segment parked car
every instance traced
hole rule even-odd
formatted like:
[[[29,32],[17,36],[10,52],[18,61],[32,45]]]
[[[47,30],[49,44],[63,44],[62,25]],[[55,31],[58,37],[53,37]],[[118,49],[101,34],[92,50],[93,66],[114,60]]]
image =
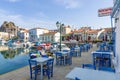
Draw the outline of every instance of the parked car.
[[[52,53],[53,53],[60,50],[60,44],[55,45],[57,46],[51,46],[50,51]],[[62,52],[64,50],[70,50],[70,48],[65,44],[61,44],[61,48]]]

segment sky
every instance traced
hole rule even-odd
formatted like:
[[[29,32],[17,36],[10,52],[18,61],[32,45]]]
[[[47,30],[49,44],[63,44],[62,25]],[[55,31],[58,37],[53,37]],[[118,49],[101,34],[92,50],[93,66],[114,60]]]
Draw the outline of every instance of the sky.
[[[2,25],[4,21],[10,21],[14,22],[17,26],[29,29],[37,27],[46,28],[51,30],[53,29],[57,29],[56,24],[57,21],[66,25],[66,26],[69,25],[74,28],[78,29],[85,26],[88,26],[94,29],[95,27],[95,29],[107,27],[111,27],[110,16],[102,17],[98,17],[98,9],[106,8],[114,6],[113,5],[113,0],[0,0],[0,25]]]

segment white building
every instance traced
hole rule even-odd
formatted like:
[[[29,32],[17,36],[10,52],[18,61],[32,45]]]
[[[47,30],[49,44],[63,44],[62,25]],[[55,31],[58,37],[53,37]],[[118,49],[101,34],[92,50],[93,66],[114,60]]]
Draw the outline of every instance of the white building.
[[[23,40],[25,42],[29,41],[29,31],[27,30],[20,30],[18,33],[20,40]]]
[[[60,40],[60,33],[58,32],[47,32],[49,33],[45,33],[41,35],[40,36],[40,40],[43,42],[59,42]]]
[[[49,31],[48,29],[40,28],[32,28],[34,29],[30,29],[29,32],[29,41],[34,42],[40,41],[39,38],[40,40],[39,35],[46,33],[50,32]]]
[[[119,72],[120,74],[120,0],[114,0],[114,4],[113,9],[111,15],[111,21],[113,17],[115,21],[114,25],[115,23],[114,27],[115,29],[115,33],[112,35],[116,36],[113,38],[113,42],[115,39],[115,64],[116,72]]]
[[[0,32],[0,39],[2,39],[6,40],[10,39],[14,37],[14,34],[13,34],[6,32]]]

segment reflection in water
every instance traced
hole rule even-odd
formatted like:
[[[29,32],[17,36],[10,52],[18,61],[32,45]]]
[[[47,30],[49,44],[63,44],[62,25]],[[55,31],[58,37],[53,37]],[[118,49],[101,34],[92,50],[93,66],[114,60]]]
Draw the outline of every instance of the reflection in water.
[[[20,55],[29,53],[29,49],[19,48],[13,49],[9,48],[9,50],[3,51],[1,51],[1,53],[5,59],[11,59],[18,55]]]

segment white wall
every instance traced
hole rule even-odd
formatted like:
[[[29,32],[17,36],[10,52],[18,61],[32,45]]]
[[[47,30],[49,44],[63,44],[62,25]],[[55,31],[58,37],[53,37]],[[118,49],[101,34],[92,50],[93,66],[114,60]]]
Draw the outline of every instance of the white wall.
[[[60,33],[58,31],[55,35],[54,39],[56,39],[53,41],[58,42],[60,41]]]
[[[116,54],[117,58],[116,56],[116,61],[117,65],[115,66],[116,68],[116,72],[120,72],[120,10],[119,13],[116,17],[117,18],[119,18],[119,20],[117,20],[117,23],[115,23],[116,30],[115,28],[116,35],[116,39],[114,40],[116,40],[115,45],[116,45],[115,50]]]

